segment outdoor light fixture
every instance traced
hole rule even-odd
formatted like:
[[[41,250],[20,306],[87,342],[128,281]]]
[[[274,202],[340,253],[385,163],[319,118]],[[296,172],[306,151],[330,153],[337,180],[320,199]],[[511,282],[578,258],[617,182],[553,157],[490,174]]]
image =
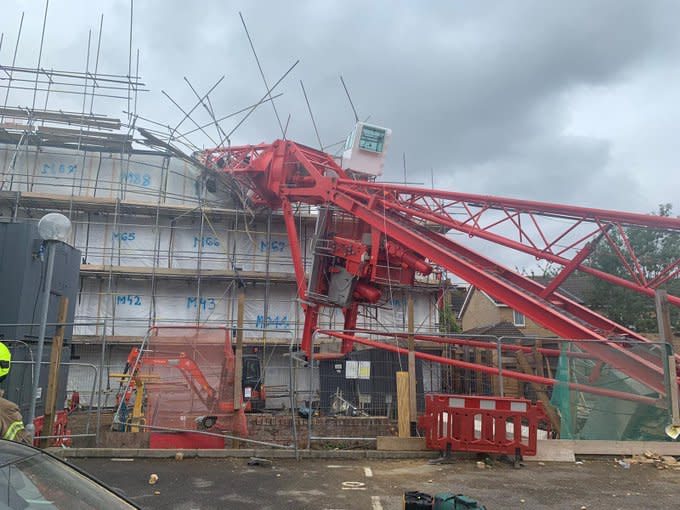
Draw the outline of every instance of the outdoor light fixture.
[[[59,213],[48,213],[39,220],[38,227],[38,231],[41,238],[45,241],[57,241],[66,242],[70,238],[71,230],[71,221],[65,216]]]
[[[34,423],[36,406],[40,387],[40,371],[44,348],[46,328],[48,319],[50,298],[53,275],[56,244],[60,242],[65,243],[70,239],[71,231],[71,221],[61,213],[48,213],[39,220],[38,227],[38,233],[44,242],[46,250],[46,266],[42,297],[41,319],[35,363],[33,374],[33,383],[30,406],[27,418],[26,430],[33,437],[35,432]],[[48,436],[52,431],[47,431]]]

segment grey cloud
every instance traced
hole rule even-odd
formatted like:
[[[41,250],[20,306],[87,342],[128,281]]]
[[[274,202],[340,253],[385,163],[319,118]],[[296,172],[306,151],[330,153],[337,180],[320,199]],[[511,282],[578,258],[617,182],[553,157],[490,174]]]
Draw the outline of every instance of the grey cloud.
[[[325,144],[339,141],[350,129],[354,119],[337,77],[343,73],[361,116],[394,129],[386,179],[401,179],[401,152],[408,153],[409,179],[429,183],[429,169],[434,167],[439,187],[542,199],[648,210],[657,202],[673,199],[662,186],[636,187],[639,177],[630,169],[614,169],[612,155],[620,141],[613,136],[587,137],[565,132],[570,117],[577,115],[569,95],[584,87],[615,87],[653,68],[677,67],[679,47],[673,20],[680,18],[680,7],[672,2],[609,1],[560,3],[535,1],[511,2],[336,2],[190,2],[178,1],[136,2],[134,44],[141,49],[142,75],[154,92],[139,97],[141,114],[172,125],[182,116],[159,92],[163,88],[187,108],[196,100],[181,78],[185,75],[203,92],[223,73],[228,77],[210,98],[218,114],[226,114],[255,101],[265,92],[237,13],[242,10],[271,85],[297,57],[303,61],[280,88],[285,95],[276,103],[284,122],[290,113],[289,137],[311,145],[317,144],[297,80],[304,79]],[[87,28],[97,29],[99,9],[105,8],[105,36],[101,67],[109,72],[127,72],[128,1],[101,4],[53,0],[51,6],[47,56],[68,68],[82,67]],[[270,105],[264,105],[235,133],[234,143],[255,143],[281,137]],[[25,41],[26,55],[36,51],[41,14],[36,8],[26,14],[33,20]],[[5,32],[12,31],[21,6],[16,1],[0,25]],[[650,172],[666,172],[673,162],[665,160]],[[69,26],[69,37],[60,37],[58,27]],[[5,63],[9,51],[4,47],[0,56]],[[196,137],[196,144],[210,144],[205,138]],[[208,116],[197,112],[196,118],[207,122]],[[636,149],[643,155],[647,149],[641,145]]]

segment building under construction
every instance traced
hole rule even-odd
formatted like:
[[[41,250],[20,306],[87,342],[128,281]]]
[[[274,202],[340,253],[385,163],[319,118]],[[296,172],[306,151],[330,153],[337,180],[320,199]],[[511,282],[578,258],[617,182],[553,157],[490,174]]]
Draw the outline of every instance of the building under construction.
[[[37,222],[45,213],[57,211],[69,217],[73,225],[71,244],[82,253],[73,338],[73,357],[82,363],[101,364],[109,371],[121,372],[131,346],[139,344],[151,325],[235,325],[236,288],[245,288],[245,337],[248,344],[257,346],[264,365],[264,379],[269,386],[288,386],[288,362],[281,356],[300,335],[304,316],[298,299],[290,248],[280,212],[254,212],[235,199],[221,178],[190,157],[153,146],[132,126],[114,118],[89,112],[67,112],[55,109],[4,106],[0,111],[0,219],[12,222]],[[379,305],[364,309],[357,324],[368,329],[405,329],[405,290],[397,283]],[[437,326],[438,277],[422,278],[413,293],[418,330],[431,332]],[[305,265],[309,269],[317,209],[302,205],[295,210]],[[92,385],[92,372],[76,367],[71,370],[68,390],[79,391],[85,400]],[[6,67],[5,71],[47,84],[57,79],[60,73]],[[143,85],[123,77],[96,77],[124,94]],[[97,96],[98,91],[87,92],[88,74],[67,73],[68,87],[84,86],[83,101]],[[342,329],[342,315],[328,314],[319,323],[333,329]],[[111,384],[106,373],[101,373],[103,389]],[[102,405],[113,405],[104,392]],[[281,407],[281,401],[270,399],[270,406]]]

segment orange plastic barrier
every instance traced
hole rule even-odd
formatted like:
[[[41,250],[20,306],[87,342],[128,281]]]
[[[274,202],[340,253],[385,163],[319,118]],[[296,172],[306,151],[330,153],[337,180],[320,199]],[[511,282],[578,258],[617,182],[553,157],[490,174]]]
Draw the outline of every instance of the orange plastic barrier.
[[[539,424],[544,424],[543,430],[549,433],[549,424],[541,403],[532,404],[529,400],[512,398],[438,394],[426,395],[426,408],[425,415],[419,418],[419,426],[425,433],[427,448],[444,451],[476,452],[515,455],[516,457],[536,455]]]

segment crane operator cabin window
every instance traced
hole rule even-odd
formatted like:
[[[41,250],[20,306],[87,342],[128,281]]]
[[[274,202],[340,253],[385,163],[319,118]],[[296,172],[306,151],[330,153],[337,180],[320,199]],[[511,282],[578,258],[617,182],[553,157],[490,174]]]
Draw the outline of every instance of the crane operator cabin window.
[[[382,153],[384,144],[385,134],[385,130],[373,127],[363,126],[359,143],[360,150],[361,149],[373,152]]]

